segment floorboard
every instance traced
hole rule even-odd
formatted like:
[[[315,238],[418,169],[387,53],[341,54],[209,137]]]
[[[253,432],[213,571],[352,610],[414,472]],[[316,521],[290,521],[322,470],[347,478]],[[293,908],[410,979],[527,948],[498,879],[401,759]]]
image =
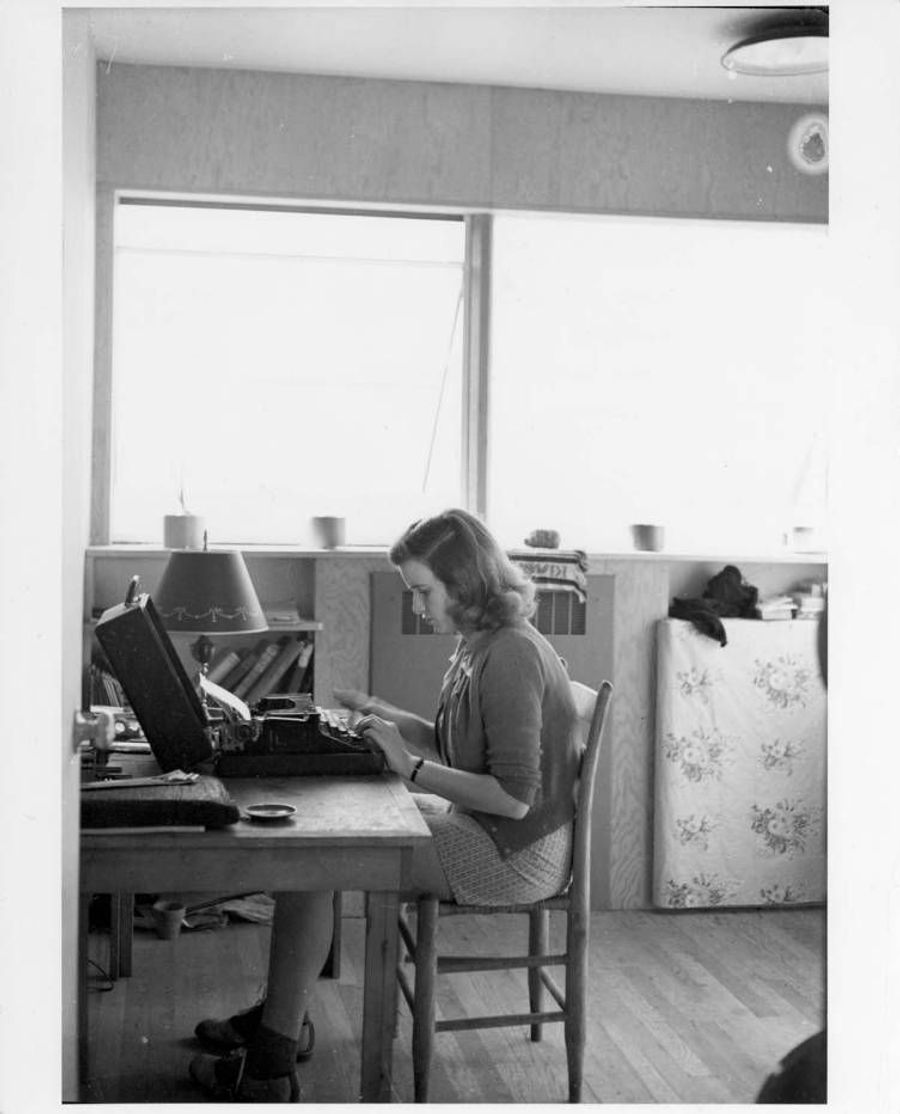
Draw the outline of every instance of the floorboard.
[[[825,914],[821,908],[758,911],[612,912],[592,915],[584,1101],[603,1103],[749,1103],[781,1056],[824,1024]],[[262,991],[269,927],[234,922],[226,928],[182,933],[175,941],[164,941],[144,929],[135,932],[133,976],[110,985],[93,966],[89,976],[90,1039],[85,1099],[94,1103],[194,1103],[204,1099],[187,1078],[187,1063],[196,1050],[192,1027],[204,1016],[225,1016],[256,1001]],[[431,1103],[552,1103],[566,1101],[566,1064],[562,1025],[548,1025],[541,1043],[530,1042],[526,1029],[494,1029],[437,1035],[430,1098]],[[317,1032],[316,1055],[301,1067],[301,1101],[317,1103],[358,1102],[359,1039],[362,998],[364,923],[356,914],[345,918],[341,979],[319,981],[312,1010]],[[438,984],[439,1012],[444,1016],[522,1010],[528,1005],[523,973],[507,971],[442,977]],[[521,949],[526,939],[524,926],[512,937],[509,918],[457,917],[441,921],[442,949],[462,954]],[[402,1004],[395,1047],[394,1102],[412,1101],[411,1018]],[[88,954],[102,968],[108,960],[108,936],[92,931]],[[559,939],[563,925],[553,918],[550,939]]]

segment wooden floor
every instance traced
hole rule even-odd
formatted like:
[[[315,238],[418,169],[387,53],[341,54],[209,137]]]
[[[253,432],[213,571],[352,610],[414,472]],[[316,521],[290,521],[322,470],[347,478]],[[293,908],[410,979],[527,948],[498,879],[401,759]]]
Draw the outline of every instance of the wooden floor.
[[[747,1103],[783,1054],[824,1025],[825,912],[819,909],[755,911],[619,912],[593,914],[584,1102],[612,1103]],[[204,1016],[222,1016],[252,1003],[261,991],[269,929],[264,926],[235,923],[224,929],[189,932],[170,942],[143,931],[135,932],[133,975],[103,992],[104,980],[91,968],[89,1008],[91,1038],[85,1101],[102,1103],[195,1102],[203,1099],[187,1078],[187,1063],[194,1051],[193,1026]],[[439,1034],[432,1071],[432,1103],[565,1102],[567,1076],[561,1025],[551,1025],[540,1043],[531,1043],[524,1028]],[[363,925],[360,917],[346,917],[340,979],[318,982],[313,1014],[317,1029],[316,1055],[300,1068],[301,1101],[329,1103],[358,1101]],[[525,1008],[523,973],[443,976],[439,984],[439,1010],[472,1014]],[[457,917],[442,923],[441,938],[458,952],[477,954],[499,944],[498,919]],[[403,1006],[395,1048],[395,1102],[412,1099],[409,1014]],[[103,933],[91,933],[90,954],[101,966],[106,960],[108,940]]]

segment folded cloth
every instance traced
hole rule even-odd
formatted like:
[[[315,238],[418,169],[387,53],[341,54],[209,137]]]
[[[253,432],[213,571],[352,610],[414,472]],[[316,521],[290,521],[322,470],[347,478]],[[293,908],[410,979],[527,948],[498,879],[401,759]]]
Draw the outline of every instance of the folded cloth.
[[[539,587],[574,592],[582,603],[586,601],[587,591],[587,575],[588,566],[586,553],[580,550],[563,551],[559,550],[530,550],[526,551],[514,550],[508,553],[510,560],[528,576]]]
[[[197,826],[219,828],[235,823],[240,819],[240,811],[221,781],[211,775],[200,775],[193,783],[181,784],[177,783],[111,788],[98,792],[81,792],[81,826],[86,829],[121,827]]]
[[[744,581],[739,569],[735,566],[727,565],[710,580],[700,599],[675,598],[669,609],[669,617],[690,621],[700,632],[717,641],[724,647],[727,643],[727,636],[720,618],[759,618],[757,611],[758,589]]]

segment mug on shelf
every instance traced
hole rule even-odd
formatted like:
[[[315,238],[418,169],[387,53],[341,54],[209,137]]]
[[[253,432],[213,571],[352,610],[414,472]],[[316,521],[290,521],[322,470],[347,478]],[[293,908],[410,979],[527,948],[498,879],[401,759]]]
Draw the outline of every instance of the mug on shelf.
[[[317,516],[312,518],[312,523],[315,536],[322,548],[327,549],[337,548],[345,544],[345,521],[344,517],[328,516]]]
[[[642,551],[656,552],[662,550],[664,546],[665,532],[663,526],[651,524],[635,524],[630,527],[635,548]]]

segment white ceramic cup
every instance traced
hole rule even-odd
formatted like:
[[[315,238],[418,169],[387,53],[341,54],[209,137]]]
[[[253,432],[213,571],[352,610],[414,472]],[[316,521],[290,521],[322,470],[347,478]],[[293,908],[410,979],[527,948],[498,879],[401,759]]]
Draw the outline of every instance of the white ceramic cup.
[[[662,550],[664,546],[664,526],[650,524],[633,524],[631,529],[634,545],[637,550],[656,552]]]
[[[179,935],[186,912],[185,906],[175,901],[158,900],[152,907],[152,916],[154,928],[158,936],[163,939],[173,939]]]
[[[185,514],[181,515],[164,515],[164,544],[166,548],[175,549],[202,549],[205,526],[205,521],[203,517],[195,515]]]
[[[345,519],[341,517],[329,516],[317,516],[312,519],[314,533],[323,549],[332,549],[345,545]]]

